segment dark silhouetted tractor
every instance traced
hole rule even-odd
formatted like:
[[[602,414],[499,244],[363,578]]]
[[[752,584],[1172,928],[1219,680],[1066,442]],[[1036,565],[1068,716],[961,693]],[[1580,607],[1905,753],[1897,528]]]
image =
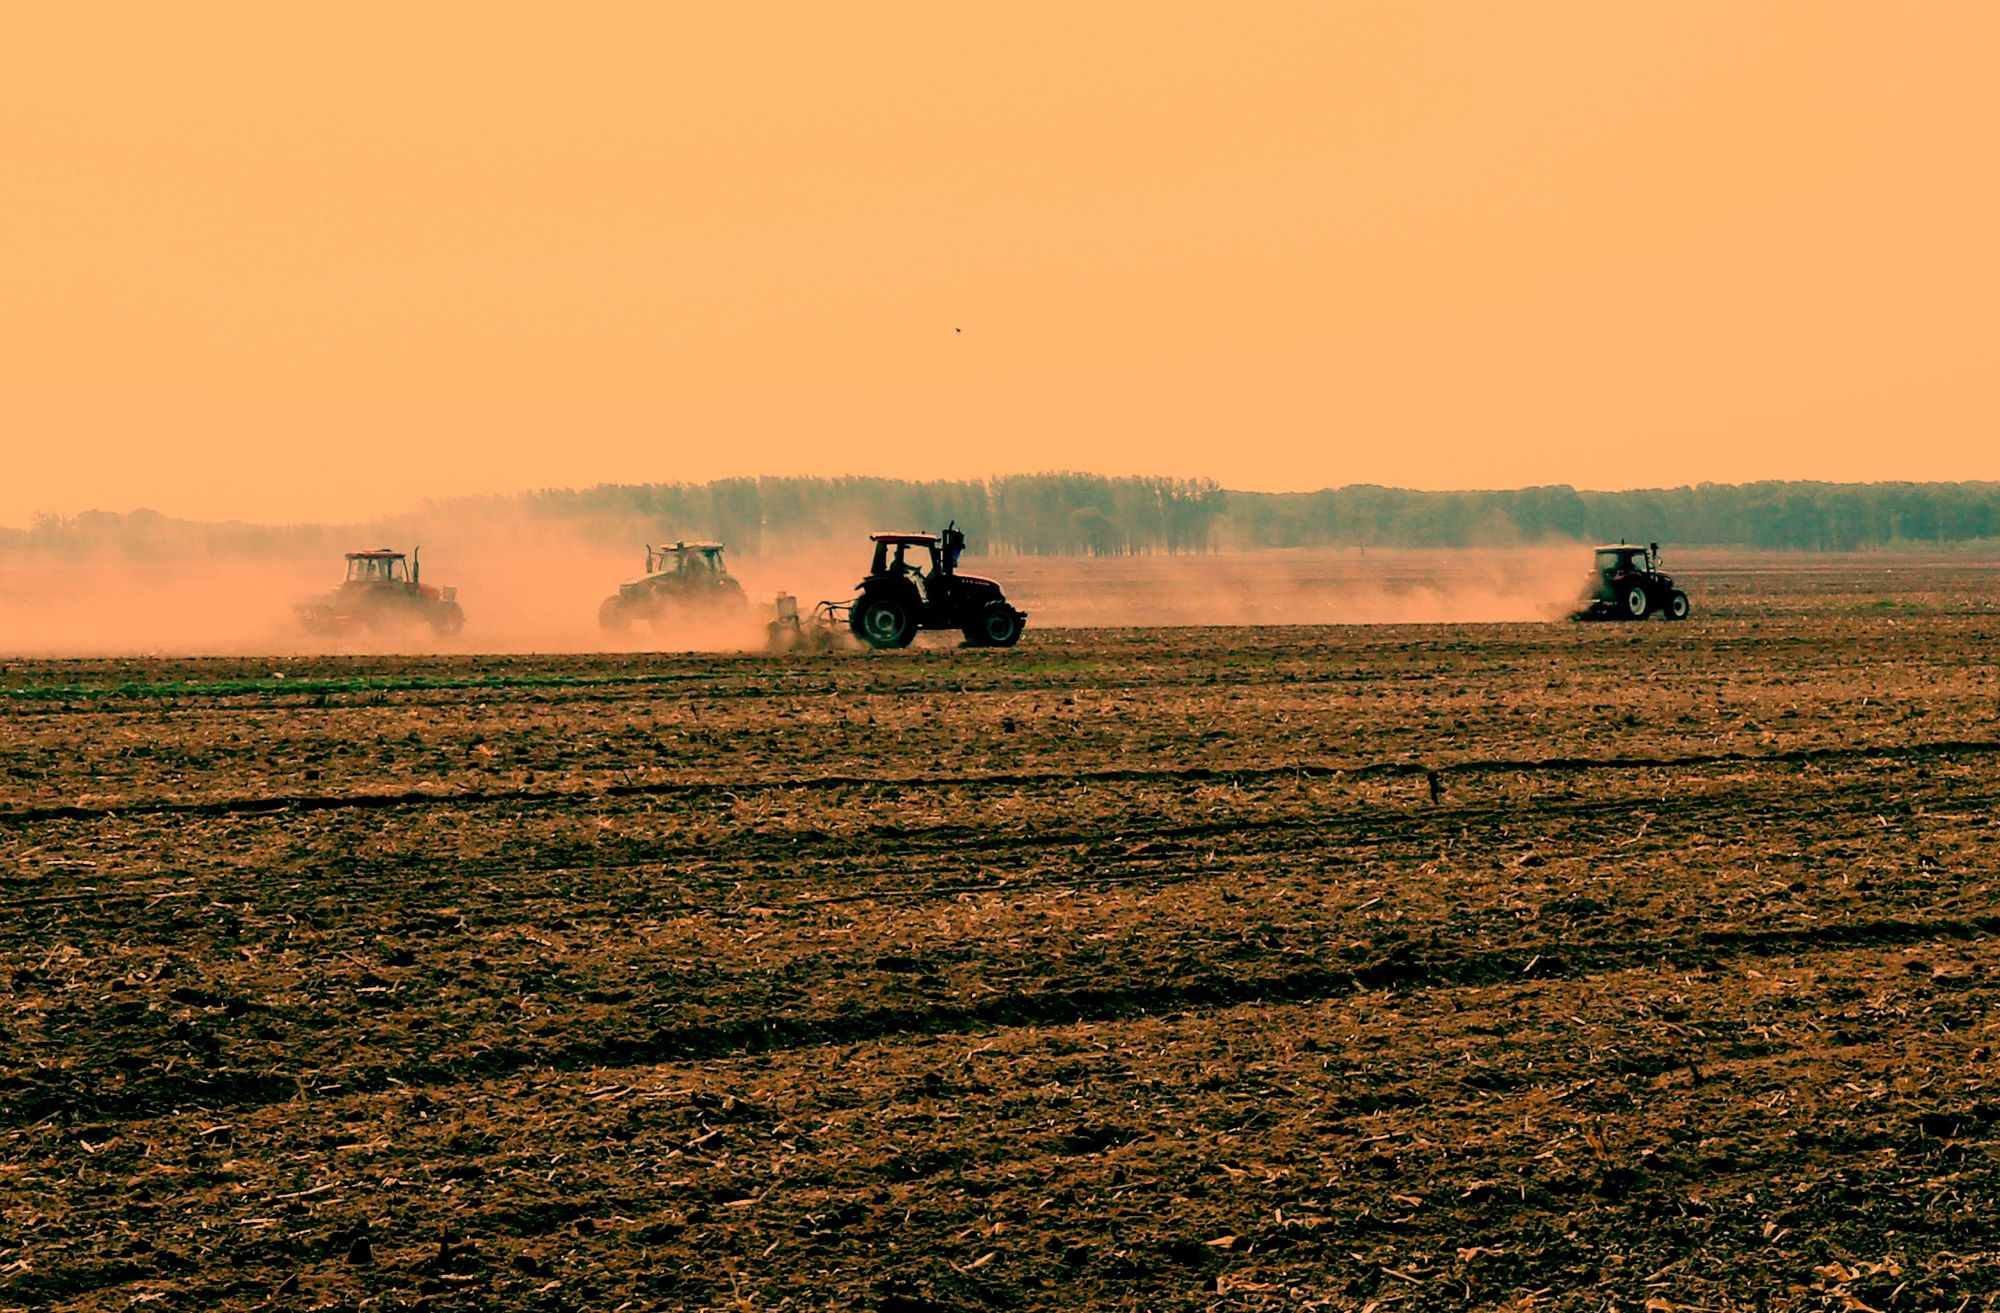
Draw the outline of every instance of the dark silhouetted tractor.
[[[870,536],[875,545],[871,567],[846,615],[852,632],[873,648],[906,647],[920,630],[960,630],[971,646],[1011,647],[1020,639],[1027,615],[1008,604],[998,583],[982,577],[958,573],[957,562],[965,541],[953,522],[941,533],[877,533]]]
[[[1676,622],[1687,618],[1691,610],[1687,594],[1676,586],[1672,577],[1659,569],[1659,544],[1644,546],[1620,543],[1600,547],[1595,550],[1595,567],[1587,583],[1584,595],[1584,606],[1571,617],[1578,620],[1642,620],[1656,613]]]
[[[606,631],[623,632],[635,621],[646,621],[657,627],[677,617],[691,617],[700,613],[740,611],[748,602],[740,583],[728,573],[723,560],[724,545],[710,542],[680,542],[657,550],[648,544],[644,575],[620,585],[617,593],[599,605],[599,623]]]
[[[295,609],[302,627],[315,634],[338,634],[359,629],[382,631],[426,625],[440,635],[457,634],[465,621],[453,587],[439,588],[421,583],[419,555],[384,548],[346,553],[346,578],[334,591],[299,604]]]

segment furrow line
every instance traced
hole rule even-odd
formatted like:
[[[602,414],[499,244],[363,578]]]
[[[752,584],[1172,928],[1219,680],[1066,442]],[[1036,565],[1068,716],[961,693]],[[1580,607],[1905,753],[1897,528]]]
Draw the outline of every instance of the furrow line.
[[[1377,990],[1456,989],[1535,979],[1573,979],[1593,973],[1666,965],[1681,970],[1712,967],[1734,958],[1983,938],[2000,932],[2000,913],[1936,920],[1873,919],[1801,930],[1713,930],[1645,946],[1623,941],[1547,942],[1465,954],[1400,952],[1351,968],[1310,967],[1272,975],[1231,977],[1203,963],[1168,973],[1157,983],[1007,992],[963,1003],[877,1006],[828,1015],[755,1014],[730,1020],[578,1042],[550,1049],[496,1048],[466,1060],[381,1065],[356,1069],[337,1081],[340,1092],[370,1094],[393,1088],[437,1087],[505,1077],[529,1070],[573,1071],[715,1060],[833,1044],[843,1045],[999,1029],[1116,1022],[1142,1016],[1243,1006],[1309,1003]],[[129,1122],[194,1106],[209,1110],[265,1105],[308,1096],[298,1076],[241,1069],[144,1077],[125,1087],[109,1087],[98,1072],[54,1067],[9,1078],[0,1094],[0,1125],[25,1125],[53,1116]]]
[[[339,885],[322,896],[349,902],[359,887],[408,886],[431,871],[448,870],[460,885],[473,881],[523,882],[505,893],[510,899],[575,898],[577,886],[543,887],[537,882],[553,877],[592,877],[651,871],[680,885],[726,888],[821,883],[838,886],[846,876],[873,884],[802,902],[842,902],[954,895],[965,891],[1032,891],[1044,887],[1064,887],[1064,881],[1025,880],[886,887],[897,865],[932,871],[945,856],[958,866],[975,865],[985,854],[1073,849],[1076,866],[1124,866],[1189,858],[1185,850],[1134,853],[1118,848],[1126,837],[1105,840],[1102,830],[995,833],[959,826],[944,826],[893,835],[900,847],[885,853],[877,831],[825,841],[829,852],[813,853],[814,841],[786,838],[729,848],[713,844],[622,861],[482,864],[447,858],[345,868],[320,874]],[[1577,821],[1630,815],[1630,799],[1531,799],[1505,807],[1396,809],[1153,827],[1147,847],[1213,840],[1233,841],[1211,854],[1232,864],[1293,849],[1286,838],[1341,830],[1349,844],[1373,850],[1397,842],[1428,842],[1431,836],[1477,825]],[[1790,814],[1809,815],[1820,825],[1837,816],[1873,818],[1883,807],[1874,781],[1829,786],[1809,795],[1787,795],[1758,813],[1765,823]],[[0,900],[0,910],[18,911],[81,905],[112,907],[151,904],[186,896],[189,886],[165,886],[121,892],[81,890]],[[1735,795],[1686,795],[1648,802],[1646,815],[1659,824],[1650,833],[1660,844],[1670,841],[1674,821],[1697,818],[1741,800]],[[257,902],[277,893],[308,892],[307,873],[292,871],[257,881],[195,887],[208,902]],[[1960,805],[2000,803],[2000,793],[1953,793]],[[1321,861],[1345,864],[1350,858],[1320,850]],[[731,867],[724,874],[688,869],[689,861],[697,867]],[[1076,877],[1078,886],[1110,879],[1100,875]],[[784,864],[781,869],[754,869],[765,862]],[[851,869],[865,857],[866,871]]]
[[[1950,758],[2000,753],[2000,739],[1967,739],[1898,744],[1808,747],[1764,753],[1730,751],[1676,756],[1499,758],[1447,762],[1385,761],[1347,765],[1318,762],[1225,766],[1110,767],[1090,770],[997,772],[956,776],[950,783],[960,788],[1014,788],[1051,784],[1232,782],[1265,779],[1363,779],[1391,777],[1678,769],[1731,765],[1791,765],[1840,760]],[[146,799],[120,804],[61,804],[0,811],[0,826],[155,815],[223,816],[415,807],[570,802],[629,797],[692,797],[828,790],[842,788],[904,790],[935,787],[936,780],[927,776],[830,774],[759,780],[695,780],[608,784],[592,788],[476,790],[413,789],[361,794],[287,794],[208,799]]]

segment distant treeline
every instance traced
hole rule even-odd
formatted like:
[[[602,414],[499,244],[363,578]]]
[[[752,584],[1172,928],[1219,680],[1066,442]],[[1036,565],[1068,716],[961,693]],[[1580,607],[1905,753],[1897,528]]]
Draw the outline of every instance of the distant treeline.
[[[1955,544],[2000,538],[2000,483],[1894,483],[1848,484],[1773,481],[1735,485],[1715,484],[1614,492],[1585,492],[1562,485],[1503,491],[1424,492],[1362,485],[1304,494],[1228,493],[1226,529],[1235,545],[1264,547],[1326,545],[1447,547],[1510,542],[1589,539],[1828,551],[1915,545]]]
[[[745,553],[840,541],[871,529],[936,530],[955,520],[976,554],[1116,555],[1207,551],[1216,548],[1230,495],[1212,481],[1056,473],[997,477],[982,481],[913,481],[857,477],[731,479],[702,484],[615,485],[527,494],[518,500],[529,513],[587,525],[627,524],[636,533],[686,525],[685,534],[716,538]]]
[[[554,528],[609,547],[679,538],[716,538],[743,555],[836,544],[872,528],[935,529],[956,519],[976,554],[1139,554],[1314,546],[1423,548],[1606,539],[1802,550],[1844,550],[2000,540],[2000,483],[1762,483],[1587,493],[1563,486],[1500,491],[1424,492],[1362,485],[1309,493],[1232,492],[1208,480],[1053,473],[964,481],[915,481],[868,478],[761,478],[692,483],[621,485],[433,502],[411,513],[362,525],[269,526],[178,521],[147,511],[39,518],[28,530],[0,530],[0,555],[109,551],[134,556],[298,554],[379,542],[404,545],[472,524]]]

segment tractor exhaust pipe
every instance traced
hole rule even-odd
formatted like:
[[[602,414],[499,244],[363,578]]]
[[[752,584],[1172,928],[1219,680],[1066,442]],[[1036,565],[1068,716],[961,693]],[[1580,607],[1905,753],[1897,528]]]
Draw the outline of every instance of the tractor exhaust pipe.
[[[413,548],[411,562],[411,581],[413,585],[420,585],[420,546]]]

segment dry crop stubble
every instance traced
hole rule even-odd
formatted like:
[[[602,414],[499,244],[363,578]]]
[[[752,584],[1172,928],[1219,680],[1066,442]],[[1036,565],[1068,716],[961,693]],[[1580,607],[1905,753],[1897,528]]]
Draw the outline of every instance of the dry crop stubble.
[[[269,662],[8,663],[0,715],[5,920],[0,947],[0,1306],[603,1307],[1429,1307],[1978,1307],[1994,1288],[1996,859],[1992,601],[1950,568],[1908,590],[1769,568],[1737,583],[1754,614],[1644,627],[1525,626],[1045,633],[1012,653],[924,651],[846,658],[316,658],[271,681]]]

